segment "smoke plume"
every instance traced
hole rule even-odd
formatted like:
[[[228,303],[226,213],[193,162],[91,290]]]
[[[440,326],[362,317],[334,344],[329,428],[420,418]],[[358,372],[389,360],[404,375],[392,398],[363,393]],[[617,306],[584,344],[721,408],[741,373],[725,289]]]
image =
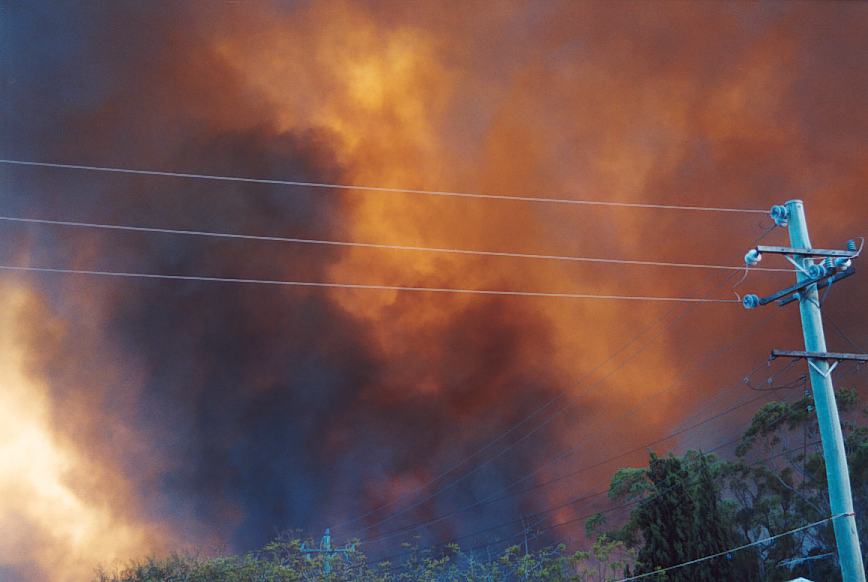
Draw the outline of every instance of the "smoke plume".
[[[762,362],[770,347],[799,347],[794,313],[756,314],[726,303],[695,306],[320,289],[6,273],[0,286],[2,300],[0,514],[0,576],[79,580],[95,567],[179,547],[254,549],[284,529],[318,530],[366,514],[334,534],[367,537],[466,507],[536,470],[529,486],[659,438],[687,422],[746,397],[742,387],[719,390]],[[3,6],[2,158],[332,183],[761,209],[797,196],[805,200],[817,246],[837,246],[865,230],[868,114],[868,7],[856,4],[588,3],[458,3],[452,6],[384,1],[352,3],[133,3]],[[759,214],[686,213],[475,200],[3,166],[0,206],[4,215],[294,237],[735,265],[768,225]],[[605,294],[735,298],[725,273],[289,244],[1,224],[0,262],[8,264],[204,276]],[[644,462],[641,452],[558,484],[473,509],[418,532],[426,544],[466,534],[600,488],[618,464]],[[425,496],[424,485],[554,398],[557,403],[448,475],[452,479],[487,461],[462,481],[383,524],[379,520]],[[833,292],[828,313],[865,343],[864,281],[857,275]],[[748,409],[660,446],[713,446],[738,432]],[[787,274],[754,273],[737,291],[767,292],[791,283]],[[588,513],[593,507],[578,504],[548,516],[544,525]],[[581,523],[546,535],[581,540]],[[578,450],[558,464],[542,465],[572,446]]]

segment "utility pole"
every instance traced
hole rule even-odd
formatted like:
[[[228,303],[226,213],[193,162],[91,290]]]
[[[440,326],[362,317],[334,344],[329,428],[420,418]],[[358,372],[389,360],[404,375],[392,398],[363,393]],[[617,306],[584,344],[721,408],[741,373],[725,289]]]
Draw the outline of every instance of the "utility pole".
[[[524,516],[522,516],[522,523],[524,538],[524,549],[525,563],[525,567],[527,567],[527,558],[529,554],[528,537],[528,527]],[[526,581],[528,579],[529,573],[526,569],[523,577]]]
[[[336,556],[341,556],[346,558],[346,555],[355,551],[355,544],[340,548],[332,548],[330,530],[328,527],[324,533],[319,548],[307,548],[305,543],[302,543],[300,550],[310,559],[310,555],[318,553],[323,555],[323,571],[324,579],[329,579],[332,569],[332,559]]]
[[[745,257],[748,266],[756,264],[764,253],[781,254],[796,267],[797,284],[765,298],[750,294],[743,298],[743,305],[750,309],[778,300],[780,306],[798,300],[806,352],[774,350],[771,357],[793,357],[807,360],[816,413],[818,419],[828,484],[830,504],[839,562],[844,582],[866,582],[865,574],[856,524],[842,430],[831,375],[839,360],[868,361],[868,356],[861,354],[828,353],[823,329],[819,288],[829,288],[834,282],[853,274],[852,260],[859,255],[855,241],[849,241],[847,250],[824,250],[812,248],[802,200],[792,200],[781,206],[771,208],[771,217],[779,227],[788,226],[791,247],[773,247],[759,246],[749,251]]]

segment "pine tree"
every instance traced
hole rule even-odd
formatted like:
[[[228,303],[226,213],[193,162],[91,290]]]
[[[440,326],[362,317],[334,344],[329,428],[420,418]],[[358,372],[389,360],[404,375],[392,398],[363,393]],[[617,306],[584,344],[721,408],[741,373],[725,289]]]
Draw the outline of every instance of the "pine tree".
[[[726,523],[719,501],[719,491],[712,476],[707,457],[700,452],[694,473],[696,484],[692,491],[694,500],[694,513],[691,549],[692,559],[719,553],[731,547],[734,539],[731,526]],[[710,582],[729,579],[736,579],[733,575],[733,562],[725,557],[707,561],[692,567],[692,579],[703,582]]]
[[[693,528],[693,500],[688,487],[688,473],[681,460],[674,457],[659,458],[651,452],[648,477],[654,488],[654,494],[642,502],[637,511],[637,524],[645,540],[637,557],[637,572],[645,573],[677,564],[690,559],[689,554]],[[666,576],[668,580],[688,582],[691,578],[676,570]]]
[[[714,481],[707,455],[700,453],[678,458],[672,456],[661,458],[651,453],[647,476],[653,487],[653,493],[640,504],[636,514],[636,522],[644,540],[638,555],[637,570],[646,573],[724,551],[733,545],[734,531],[721,507],[719,491]],[[709,582],[737,578],[735,570],[741,570],[736,563],[724,556],[666,573],[665,580]]]

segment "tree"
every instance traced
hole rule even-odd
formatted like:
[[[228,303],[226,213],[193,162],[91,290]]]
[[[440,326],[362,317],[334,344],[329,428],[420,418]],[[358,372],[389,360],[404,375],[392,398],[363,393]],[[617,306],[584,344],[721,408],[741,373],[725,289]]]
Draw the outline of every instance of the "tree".
[[[695,451],[690,451],[682,457],[668,456],[662,458],[651,452],[647,469],[626,468],[618,471],[613,478],[610,487],[610,497],[624,501],[640,501],[627,521],[613,536],[638,549],[634,573],[649,573],[698,558],[723,552],[738,539],[731,514],[722,502],[719,488],[715,481],[716,473],[722,463],[711,456]],[[744,579],[745,562],[727,557],[721,557],[684,568],[675,569],[660,576],[659,580],[686,581],[708,581],[726,579]]]
[[[653,485],[653,493],[641,502],[637,510],[636,521],[644,542],[638,553],[636,568],[637,573],[647,573],[692,559],[695,553],[690,549],[694,517],[694,508],[688,487],[688,474],[680,460],[672,456],[660,458],[651,452],[647,477]],[[681,572],[675,572],[670,578],[676,581],[689,579]]]
[[[793,402],[770,402],[757,412],[739,444],[735,461],[725,461],[699,451],[661,457],[651,453],[647,467],[619,469],[610,480],[609,497],[616,502],[636,505],[620,528],[609,529],[602,513],[586,521],[585,531],[591,547],[570,553],[562,544],[533,551],[517,544],[480,557],[453,544],[423,548],[417,539],[405,545],[395,562],[372,563],[361,548],[332,563],[332,572],[326,580],[321,557],[309,560],[302,552],[298,533],[279,538],[261,550],[238,556],[173,555],[143,560],[113,574],[98,573],[99,582],[161,582],[169,579],[190,582],[305,582],[310,581],[345,582],[460,581],[473,582],[606,582],[634,574],[647,573],[746,544],[829,516],[823,459],[817,446],[818,431],[811,400],[807,397]],[[825,525],[786,536],[775,541],[647,578],[667,582],[726,580],[774,582],[800,576],[831,581],[839,579],[831,527]],[[860,424],[868,410],[859,410],[855,391],[838,391],[838,401],[845,418],[843,424],[860,534],[865,541],[868,501],[868,428]]]
[[[811,396],[807,396],[792,402],[769,402],[755,414],[736,451],[738,460],[724,466],[724,487],[734,506],[737,526],[742,537],[748,542],[827,518],[830,514],[825,467],[819,440],[819,429]],[[758,562],[759,573],[763,580],[787,580],[799,575],[812,579],[839,580],[840,575],[835,559],[835,546],[833,528],[827,523],[777,540],[774,544],[757,546],[753,551]],[[858,395],[853,389],[838,389],[836,397],[841,415],[860,539],[865,540],[868,529],[865,512],[868,507],[868,428],[863,426],[866,410],[859,410]]]
[[[731,520],[727,519],[721,507],[719,490],[713,478],[708,457],[700,452],[696,466],[697,482],[693,490],[694,504],[691,545],[697,557],[717,554],[731,548],[736,538]],[[706,581],[716,581],[726,579],[732,575],[733,567],[730,559],[716,559],[704,562],[692,569],[693,580]]]
[[[648,468],[625,468],[614,473],[609,490],[610,498],[638,504],[624,524],[608,535],[638,550],[635,573],[646,573],[692,559],[712,555],[830,517],[824,461],[819,444],[819,431],[811,397],[807,396],[793,402],[770,402],[757,411],[738,445],[735,461],[723,461],[697,451],[661,458],[651,453]],[[813,579],[834,580],[841,578],[834,560],[834,534],[828,523],[776,539],[774,543],[758,544],[746,550],[666,573],[666,580],[787,580],[800,575]],[[868,527],[868,427],[862,426],[868,409],[859,410],[856,392],[842,389],[836,393],[841,414],[859,532],[865,541]]]

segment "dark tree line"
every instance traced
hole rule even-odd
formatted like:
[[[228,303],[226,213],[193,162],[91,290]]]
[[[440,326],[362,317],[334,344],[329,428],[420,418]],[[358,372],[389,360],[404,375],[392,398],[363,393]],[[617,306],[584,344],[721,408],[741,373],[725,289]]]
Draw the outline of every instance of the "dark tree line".
[[[826,581],[840,580],[834,553],[834,536],[829,522],[733,553],[728,550],[829,517],[825,469],[818,441],[818,426],[809,396],[793,402],[778,401],[766,404],[756,413],[737,446],[735,460],[725,460],[693,449],[680,456],[651,454],[647,467],[619,469],[611,478],[609,498],[631,509],[617,524],[609,524],[602,513],[586,521],[589,549],[569,552],[563,544],[530,551],[526,545],[513,545],[494,555],[482,555],[454,544],[426,549],[414,543],[404,544],[401,561],[372,563],[362,548],[331,564],[331,574],[325,575],[322,555],[310,560],[302,553],[299,536],[283,536],[260,551],[238,556],[207,557],[180,555],[144,560],[112,573],[100,572],[97,577],[102,582],[243,582],[323,580],[384,582],[413,581],[454,581],[487,582],[513,580],[604,582],[640,574],[651,574],[642,580],[678,582],[733,580],[754,581],[783,581],[799,576]],[[868,525],[864,511],[868,504],[868,427],[863,423],[868,410],[861,408],[855,391],[841,390],[837,394],[842,416],[860,538],[865,541]],[[659,572],[672,566],[716,554],[721,556],[683,567]]]
[[[610,495],[613,499],[639,501],[624,525],[607,534],[638,550],[632,573],[647,573],[747,544],[830,517],[825,468],[819,441],[819,431],[810,396],[793,402],[779,401],[766,404],[756,413],[737,446],[735,461],[727,461],[692,450],[681,456],[659,457],[651,453],[648,468],[619,470],[612,479]],[[832,525],[827,523],[692,566],[667,572],[660,580],[787,580],[800,575],[810,579],[839,580]],[[868,430],[863,421],[868,411],[859,408],[856,391],[842,390],[837,393],[838,402],[845,419],[843,425],[860,537],[865,540],[867,524],[863,509],[868,505]]]

